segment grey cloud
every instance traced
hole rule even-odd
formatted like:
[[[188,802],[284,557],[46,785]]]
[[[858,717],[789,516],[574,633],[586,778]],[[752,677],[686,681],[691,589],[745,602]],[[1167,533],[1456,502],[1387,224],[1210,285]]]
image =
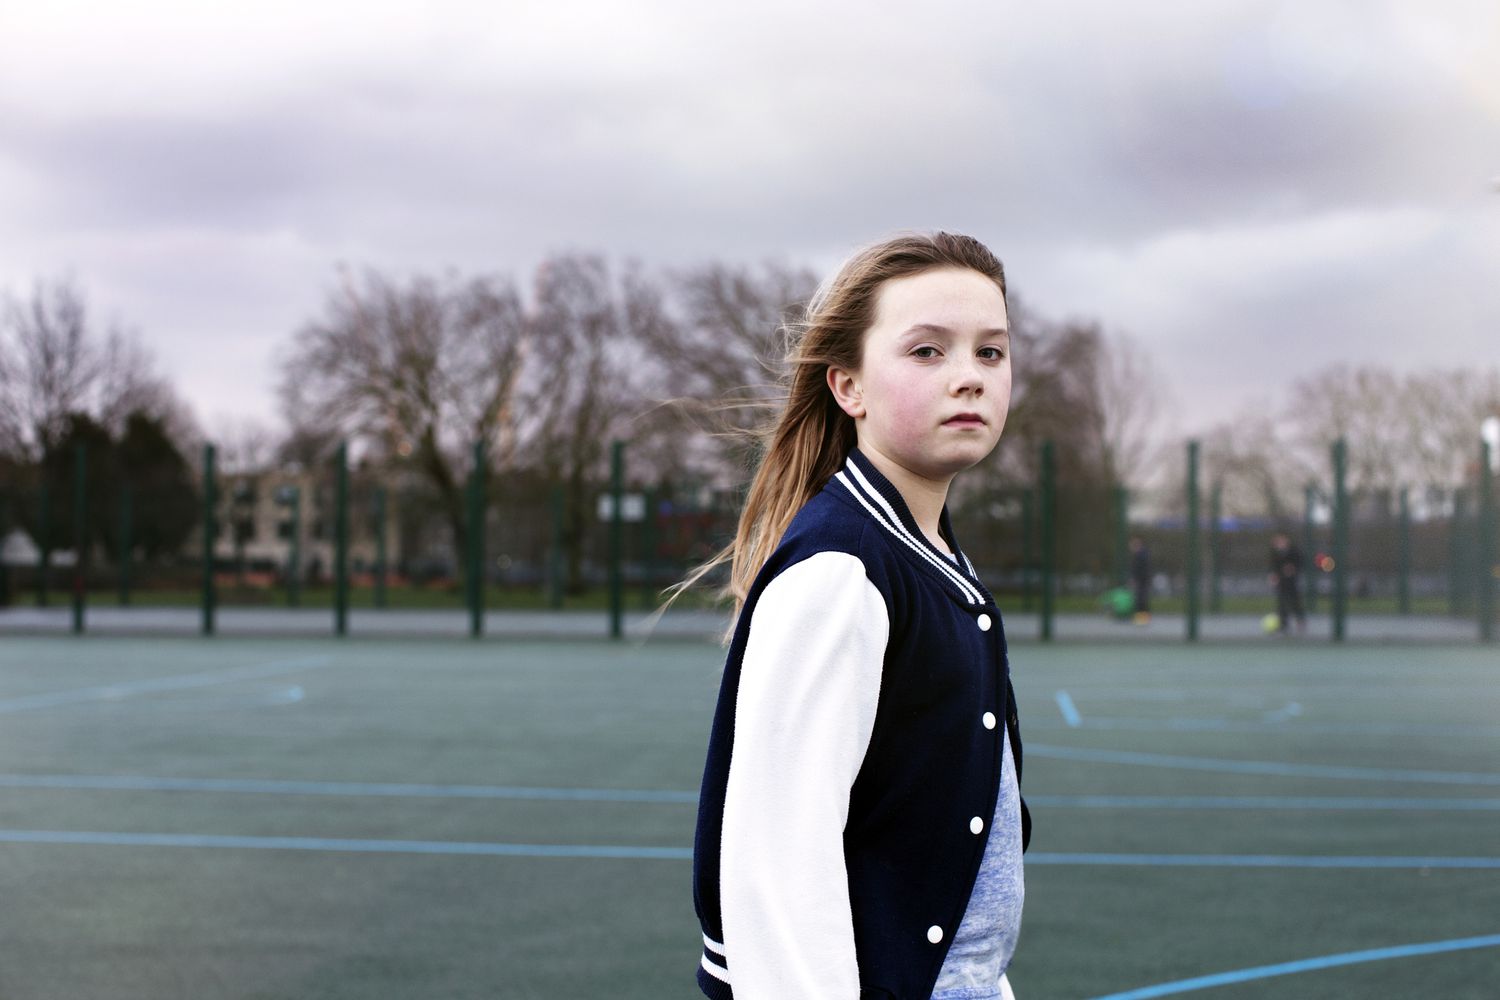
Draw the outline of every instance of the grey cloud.
[[[591,248],[660,265],[770,256],[827,268],[851,246],[898,228],[943,226],[971,231],[995,245],[1038,311],[1054,315],[1090,315],[1141,334],[1173,382],[1200,392],[1202,412],[1275,371],[1250,360],[1226,374],[1223,349],[1200,351],[1206,337],[1287,355],[1301,339],[1331,353],[1390,352],[1418,303],[1442,319],[1442,352],[1486,356],[1479,337],[1495,262],[1494,241],[1413,244],[1420,260],[1333,246],[1282,288],[1239,233],[1354,211],[1384,221],[1400,207],[1452,224],[1461,213],[1500,212],[1500,196],[1467,194],[1500,170],[1499,105],[1401,40],[1388,11],[1369,13],[1370,31],[1355,38],[1365,13],[1303,13],[1305,4],[1252,4],[1238,14],[1069,3],[1045,11],[946,9],[896,22],[860,22],[772,7],[725,17],[655,8],[597,30],[583,17],[529,40],[534,54],[491,70],[479,45],[454,64],[343,59],[333,71],[301,64],[300,78],[252,84],[211,113],[161,106],[66,116],[11,100],[0,117],[0,153],[44,192],[25,235],[48,252],[5,254],[0,285],[30,280],[15,268],[73,264],[86,284],[134,290],[117,303],[127,320],[169,344],[209,327],[259,344],[284,335],[332,279],[336,261],[412,270],[525,271],[547,252]],[[1193,278],[1184,262],[1152,249],[1180,232],[1201,239],[1204,253],[1232,254],[1256,284],[1250,295]],[[1101,260],[1090,288],[1070,259]]]

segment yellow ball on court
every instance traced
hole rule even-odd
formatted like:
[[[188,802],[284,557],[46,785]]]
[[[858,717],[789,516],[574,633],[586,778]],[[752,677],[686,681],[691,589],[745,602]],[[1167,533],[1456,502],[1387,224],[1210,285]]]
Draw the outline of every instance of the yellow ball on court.
[[[1273,613],[1264,616],[1261,620],[1261,625],[1264,632],[1269,633],[1277,631],[1280,626],[1279,616]]]

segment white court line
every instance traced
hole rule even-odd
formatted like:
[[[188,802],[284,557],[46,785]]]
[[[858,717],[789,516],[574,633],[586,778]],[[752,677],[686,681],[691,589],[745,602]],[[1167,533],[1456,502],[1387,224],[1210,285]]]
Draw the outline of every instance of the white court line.
[[[326,667],[332,662],[332,656],[320,655],[273,661],[263,664],[220,671],[152,678],[73,690],[39,694],[0,700],[0,714],[9,714],[33,710],[100,701],[115,701],[141,694],[196,688],[237,681],[259,679]]]
[[[1299,702],[1291,701],[1281,709],[1265,712],[1263,717],[1266,722],[1273,723],[1283,722],[1299,716],[1303,713],[1303,707]]]
[[[1065,721],[1070,728],[1078,728],[1081,723],[1081,716],[1067,691],[1063,690],[1058,690],[1055,697],[1058,707]]]

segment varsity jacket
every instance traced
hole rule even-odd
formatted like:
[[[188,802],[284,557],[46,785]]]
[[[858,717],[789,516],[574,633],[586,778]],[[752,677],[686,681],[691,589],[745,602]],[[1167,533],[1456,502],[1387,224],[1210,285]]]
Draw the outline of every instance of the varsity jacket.
[[[894,486],[856,449],[833,479],[799,512],[750,589],[729,648],[710,738],[699,803],[694,855],[694,889],[704,946],[696,977],[702,991],[713,1000],[920,1000],[928,999],[975,884],[999,790],[1003,739],[1009,738],[1019,781],[1022,753],[1001,615],[954,539],[946,507],[940,529],[957,556],[956,563],[926,540]],[[1021,803],[1023,847],[1029,841],[1030,817]]]

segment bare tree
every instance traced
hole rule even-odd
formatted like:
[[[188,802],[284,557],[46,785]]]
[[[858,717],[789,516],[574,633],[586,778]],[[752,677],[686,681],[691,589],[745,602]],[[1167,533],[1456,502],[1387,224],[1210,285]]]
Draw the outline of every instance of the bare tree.
[[[1106,414],[1099,389],[1104,337],[1097,323],[1052,323],[1033,313],[1014,292],[1009,297],[1013,379],[1011,404],[997,465],[1008,478],[1036,482],[1041,443],[1049,440],[1055,445],[1060,478],[1078,483],[1113,484],[1117,481],[1106,444]]]
[[[1402,478],[1399,465],[1401,441],[1399,398],[1401,386],[1393,372],[1381,368],[1336,366],[1294,381],[1285,415],[1290,432],[1288,443],[1308,469],[1328,469],[1330,446],[1339,438],[1346,440],[1348,460],[1348,484],[1351,491],[1384,490],[1398,487]]]
[[[673,284],[674,298],[680,310],[680,322],[663,330],[668,339],[655,345],[669,352],[676,363],[674,372],[684,390],[703,398],[717,399],[748,391],[763,392],[780,377],[787,346],[784,332],[800,314],[816,288],[816,278],[810,271],[766,263],[757,269],[714,262],[676,274]]]
[[[195,420],[165,379],[156,374],[153,360],[135,334],[113,324],[101,336],[92,325],[83,292],[74,280],[66,278],[52,282],[38,281],[28,299],[6,296],[0,316],[0,450],[27,461],[39,461],[65,434],[70,414],[87,414],[115,435],[123,434],[130,414],[136,413],[161,421],[181,448],[199,436]]]
[[[631,368],[639,362],[626,335],[626,311],[604,260],[596,256],[563,255],[547,260],[537,269],[534,292],[535,303],[522,386],[518,395],[517,447],[524,462],[541,471],[543,482],[562,490],[564,518],[563,542],[570,588],[580,587],[583,543],[593,492],[600,478],[606,446],[612,437],[623,436],[625,424],[637,409]]]
[[[1131,335],[1117,332],[1101,340],[1096,372],[1101,429],[1102,465],[1111,481],[1140,489],[1151,488],[1163,464],[1164,450],[1171,446],[1164,438],[1164,418],[1171,404],[1167,390],[1142,342]]]
[[[292,426],[277,442],[274,459],[277,464],[290,467],[295,471],[314,469],[335,453],[342,436],[338,427],[328,428],[322,427],[311,421],[304,412],[296,411],[283,400],[283,416]]]
[[[102,352],[103,359],[98,388],[99,421],[117,435],[123,434],[131,414],[146,415],[162,424],[178,447],[184,449],[201,442],[203,435],[195,416],[167,379],[157,373],[153,356],[142,346],[138,332],[112,327],[106,337]]]
[[[1407,375],[1399,403],[1401,451],[1407,462],[1406,479],[1426,489],[1440,491],[1450,489],[1464,482],[1470,463],[1476,462],[1480,423],[1488,416],[1500,416],[1500,367],[1486,371],[1462,370],[1421,372]]]
[[[0,445],[32,462],[47,454],[66,432],[68,414],[88,412],[91,392],[103,368],[99,352],[88,331],[85,304],[81,291],[69,280],[49,284],[38,281],[29,300],[22,301],[6,297],[4,338],[0,342]]]
[[[1294,382],[1289,399],[1278,408],[1266,399],[1247,404],[1234,419],[1220,425],[1205,436],[1205,463],[1234,503],[1287,520],[1299,508],[1305,483],[1328,483],[1331,478],[1331,445],[1343,437],[1348,450],[1347,482],[1350,492],[1388,500],[1405,485],[1442,493],[1462,484],[1477,455],[1480,423],[1488,413],[1500,413],[1500,370],[1414,372],[1400,378],[1391,370],[1369,366],[1356,369],[1341,366],[1322,370]]]
[[[630,424],[632,467],[641,469],[656,482],[678,483],[701,477],[702,470],[720,465],[723,442],[711,441],[678,401],[672,399],[674,388],[673,372],[678,360],[665,345],[674,342],[680,331],[663,283],[634,264],[627,266],[620,282],[625,338],[639,354],[632,361],[633,390],[638,398]]]
[[[1315,470],[1301,457],[1288,451],[1274,407],[1269,399],[1254,399],[1243,405],[1232,419],[1219,423],[1202,437],[1203,488],[1207,494],[1218,488],[1223,512],[1227,514],[1262,515],[1281,521],[1293,519],[1300,506],[1302,485],[1315,476]],[[1186,460],[1178,460],[1173,467],[1175,475],[1167,488],[1172,491],[1170,510],[1186,506],[1182,497]]]
[[[420,276],[403,285],[371,270],[358,283],[347,274],[327,298],[323,316],[301,327],[281,364],[280,397],[293,428],[314,427],[359,439],[376,454],[406,457],[432,486],[445,511],[456,551],[463,551],[466,538],[462,482],[469,446],[481,440],[492,457],[510,438],[513,397],[527,326],[519,296],[508,281],[480,278],[442,283]]]
[[[219,420],[214,429],[213,438],[217,446],[217,466],[223,473],[252,475],[265,471],[276,459],[278,442],[275,431],[258,420],[228,418]]]
[[[787,334],[817,287],[813,272],[769,262],[753,267],[714,262],[672,274],[667,297],[643,294],[632,297],[634,333],[658,366],[656,381],[647,387],[658,399],[673,402],[670,412],[681,415],[701,446],[710,434],[718,439],[709,447],[695,450],[700,461],[728,481],[738,481],[747,475],[758,447],[753,433],[773,410],[781,391],[779,384],[788,347]]]

